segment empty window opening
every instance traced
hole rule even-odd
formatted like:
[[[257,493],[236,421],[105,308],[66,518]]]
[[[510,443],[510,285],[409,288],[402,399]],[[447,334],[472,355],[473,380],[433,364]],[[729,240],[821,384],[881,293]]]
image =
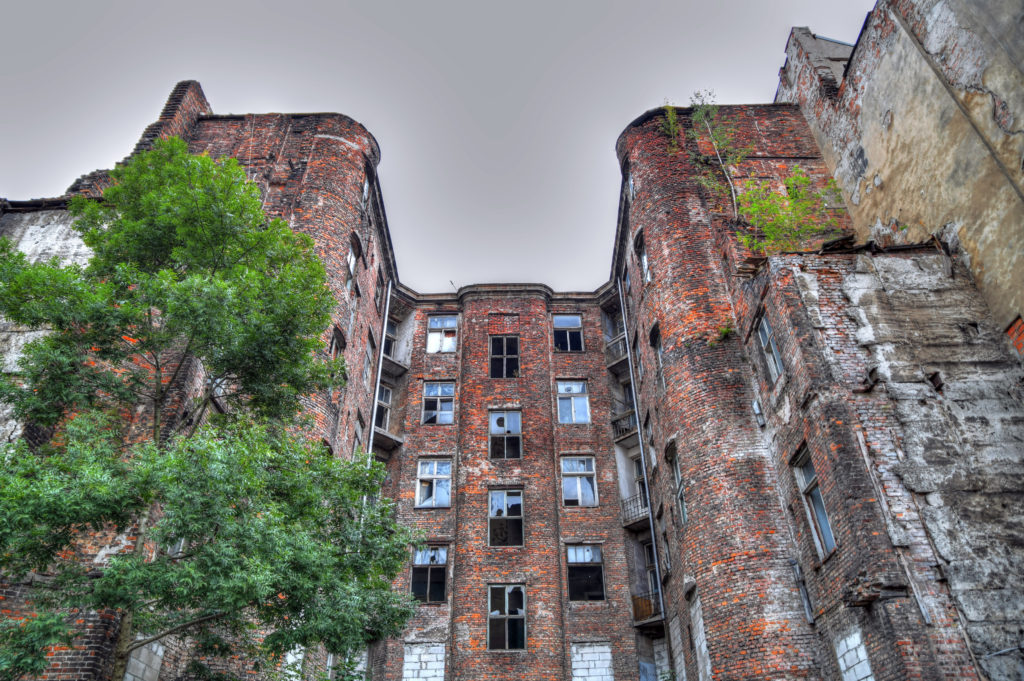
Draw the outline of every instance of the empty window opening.
[[[553,315],[554,337],[554,347],[557,352],[583,352],[582,316],[577,314]]]
[[[523,490],[490,490],[489,495],[489,546],[523,546]]]
[[[521,411],[493,411],[489,413],[490,432],[489,441],[490,455],[491,459],[521,459],[522,450]]]
[[[394,359],[396,349],[397,339],[397,326],[395,322],[389,319],[386,324],[383,350],[385,355]]]
[[[524,585],[490,585],[488,600],[488,650],[526,649],[526,620],[525,589]]]
[[[576,601],[598,601],[605,600],[603,573],[602,551],[600,546],[594,545],[576,545],[567,547],[567,566],[569,599]]]
[[[490,336],[490,378],[518,378],[520,374],[519,345],[519,336]]]
[[[431,546],[416,550],[413,562],[412,573],[412,594],[419,601],[429,603],[446,602],[447,546]]]

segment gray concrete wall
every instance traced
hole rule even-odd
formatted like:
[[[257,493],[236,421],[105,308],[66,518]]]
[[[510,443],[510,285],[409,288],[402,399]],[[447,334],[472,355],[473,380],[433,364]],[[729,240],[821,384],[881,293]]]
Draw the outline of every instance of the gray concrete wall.
[[[791,34],[776,100],[800,104],[826,159],[843,191],[861,241],[873,239],[882,244],[920,242],[936,234],[962,248],[997,323],[1004,331],[1024,310],[1024,86],[1024,6],[1017,0],[880,0],[864,28],[843,75],[841,70],[843,46],[796,27]]]

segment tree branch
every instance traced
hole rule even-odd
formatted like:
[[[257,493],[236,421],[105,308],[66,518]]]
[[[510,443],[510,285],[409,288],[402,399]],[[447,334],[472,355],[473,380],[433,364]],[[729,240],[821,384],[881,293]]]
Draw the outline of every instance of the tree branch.
[[[223,612],[215,612],[200,617],[173,627],[153,636],[143,639],[137,640],[127,647],[126,653],[130,653],[134,650],[159,640],[165,637],[179,632],[194,626],[218,619],[229,613]]]

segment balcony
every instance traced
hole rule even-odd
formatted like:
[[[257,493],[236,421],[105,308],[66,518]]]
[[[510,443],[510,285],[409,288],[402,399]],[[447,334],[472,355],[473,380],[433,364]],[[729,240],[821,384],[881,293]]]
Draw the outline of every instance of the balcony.
[[[628,374],[629,369],[627,360],[628,358],[626,340],[625,334],[621,334],[613,339],[606,339],[605,344],[605,353],[606,365],[608,369],[618,376]]]
[[[637,419],[635,411],[632,410],[620,413],[613,413],[612,418],[613,438],[616,443],[626,447],[630,447],[634,446],[638,443],[637,430]]]
[[[658,591],[632,595],[633,616],[634,626],[640,626],[661,620],[662,616]]]
[[[394,450],[401,446],[404,442],[403,438],[379,427],[374,427],[373,432],[373,439],[374,451],[380,453],[386,452],[389,455]]]
[[[393,379],[396,379],[404,374],[408,371],[409,367],[395,358],[388,354],[383,354],[383,360],[382,373],[387,376]]]
[[[645,492],[640,494],[621,500],[621,516],[623,526],[628,529],[643,529],[639,526],[646,524],[649,516],[649,504]]]

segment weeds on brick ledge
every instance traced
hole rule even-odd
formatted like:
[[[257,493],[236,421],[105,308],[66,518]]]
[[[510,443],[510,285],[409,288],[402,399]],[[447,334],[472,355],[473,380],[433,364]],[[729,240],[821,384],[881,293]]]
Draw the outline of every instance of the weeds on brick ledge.
[[[754,230],[753,232],[737,231],[737,236],[742,245],[750,250],[771,253],[799,250],[811,239],[832,235],[837,231],[838,219],[831,207],[840,201],[839,192],[834,180],[830,178],[821,189],[813,190],[811,178],[797,164],[784,182],[785,193],[780,193],[767,182],[747,182],[738,199],[740,212]]]

